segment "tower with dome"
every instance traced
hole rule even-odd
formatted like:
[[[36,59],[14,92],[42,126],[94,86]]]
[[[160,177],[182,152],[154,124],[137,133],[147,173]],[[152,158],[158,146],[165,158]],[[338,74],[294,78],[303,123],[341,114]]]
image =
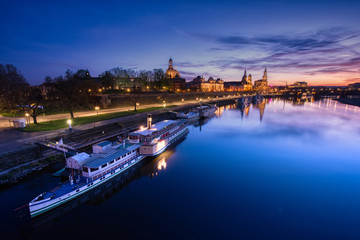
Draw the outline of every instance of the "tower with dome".
[[[168,69],[166,71],[166,77],[171,79],[176,77],[177,75],[180,79],[180,73],[176,70],[176,66],[174,69],[173,62],[173,61],[171,57],[170,58],[168,64]]]

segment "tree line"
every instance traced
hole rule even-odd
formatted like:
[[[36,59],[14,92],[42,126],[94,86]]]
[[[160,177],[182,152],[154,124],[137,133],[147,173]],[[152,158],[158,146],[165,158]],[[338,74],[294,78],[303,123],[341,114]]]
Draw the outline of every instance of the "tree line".
[[[10,64],[0,64],[0,107],[2,111],[9,112],[25,112],[32,118],[34,123],[37,124],[37,116],[45,111],[46,113],[49,108],[65,110],[69,113],[71,118],[74,118],[74,111],[81,109],[88,109],[96,105],[96,100],[94,96],[100,92],[104,92],[110,90],[115,90],[120,86],[131,86],[130,79],[136,79],[140,84],[142,88],[153,89],[171,89],[171,82],[166,76],[162,69],[155,69],[151,71],[144,70],[138,71],[131,69],[125,69],[118,67],[112,69],[101,73],[95,81],[90,75],[89,70],[79,70],[75,72],[68,70],[62,75],[53,78],[49,76],[45,77],[44,83],[42,84],[42,88],[30,85],[18,69],[14,66]],[[136,111],[136,106],[138,98],[135,94],[131,94],[129,100]],[[130,92],[136,93],[140,90],[134,85]]]

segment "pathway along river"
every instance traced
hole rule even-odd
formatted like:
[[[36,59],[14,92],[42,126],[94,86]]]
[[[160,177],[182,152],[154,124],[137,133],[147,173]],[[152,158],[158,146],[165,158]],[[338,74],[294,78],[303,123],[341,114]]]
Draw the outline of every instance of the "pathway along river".
[[[217,112],[217,116],[200,125],[190,126],[190,132],[184,140],[158,157],[149,159],[101,189],[41,218],[31,221],[25,216],[21,216],[22,211],[14,213],[14,209],[25,204],[38,194],[47,190],[57,183],[58,179],[51,177],[51,172],[44,172],[22,184],[0,192],[0,233],[1,239],[141,239],[360,239],[360,108],[341,104],[331,100],[326,100],[299,105],[274,99],[269,99],[260,104],[242,108],[231,106],[222,107]]]

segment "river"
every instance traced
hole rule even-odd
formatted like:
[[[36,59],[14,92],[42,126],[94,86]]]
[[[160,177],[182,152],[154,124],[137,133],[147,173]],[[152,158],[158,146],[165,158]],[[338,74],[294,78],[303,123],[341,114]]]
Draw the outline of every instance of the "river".
[[[147,159],[106,186],[38,219],[30,220],[24,209],[17,211],[13,210],[24,205],[40,193],[48,190],[57,184],[58,179],[51,176],[54,169],[37,174],[23,183],[0,192],[0,227],[1,239],[170,239],[360,239],[360,108],[346,105],[327,99],[318,102],[294,103],[276,99],[266,99],[262,103],[239,108],[234,105],[218,108],[215,117],[189,127],[190,133],[180,142],[156,158]]]

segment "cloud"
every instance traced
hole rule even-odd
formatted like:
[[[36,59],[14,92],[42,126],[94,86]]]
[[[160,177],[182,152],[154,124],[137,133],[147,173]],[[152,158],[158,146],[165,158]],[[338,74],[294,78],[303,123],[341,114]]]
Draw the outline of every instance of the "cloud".
[[[336,27],[308,33],[298,34],[258,36],[247,36],[239,35],[217,36],[196,34],[182,33],[184,35],[202,41],[211,42],[214,46],[208,49],[210,51],[216,51],[224,53],[234,53],[233,56],[242,56],[240,57],[228,57],[229,54],[216,54],[228,56],[226,57],[218,57],[209,61],[207,64],[221,71],[233,69],[242,69],[247,68],[255,71],[262,69],[266,66],[279,73],[292,73],[296,72],[306,76],[311,76],[323,74],[336,74],[341,73],[356,74],[360,74],[360,34],[345,28]]]

